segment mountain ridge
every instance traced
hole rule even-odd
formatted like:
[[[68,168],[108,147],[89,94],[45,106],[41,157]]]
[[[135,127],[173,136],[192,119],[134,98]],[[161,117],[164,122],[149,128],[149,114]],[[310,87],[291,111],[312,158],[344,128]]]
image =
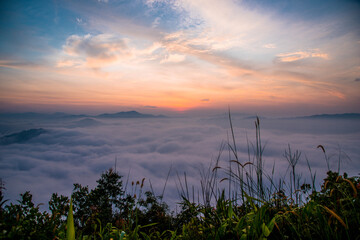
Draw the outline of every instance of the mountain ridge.
[[[38,129],[33,129],[25,130],[7,135],[0,138],[0,145],[8,145],[16,143],[21,143],[19,144],[25,143],[34,138],[40,135],[48,132],[48,131],[42,128],[36,128]]]
[[[164,118],[167,116],[161,115],[144,114],[136,111],[121,111],[123,112],[111,113],[105,113],[97,115],[75,114],[69,114],[61,112],[51,113],[38,113],[34,112],[12,113],[0,113],[0,118],[21,118],[26,119],[41,118],[54,119],[65,118],[69,119],[70,118]]]
[[[110,113],[106,113],[95,116],[93,117],[104,118],[161,118],[166,116],[161,115],[143,114],[136,111],[122,111],[124,112]]]
[[[360,119],[360,113],[344,113],[340,114],[320,114],[305,116],[294,117],[294,118],[299,119]]]

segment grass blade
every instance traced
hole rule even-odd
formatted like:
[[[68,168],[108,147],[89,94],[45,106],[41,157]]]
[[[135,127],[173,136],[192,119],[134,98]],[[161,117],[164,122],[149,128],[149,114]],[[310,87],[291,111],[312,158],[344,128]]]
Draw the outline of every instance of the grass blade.
[[[70,205],[68,214],[67,219],[67,226],[66,224],[67,230],[66,232],[67,240],[75,240],[75,229],[74,225],[73,212],[72,199],[70,199]]]

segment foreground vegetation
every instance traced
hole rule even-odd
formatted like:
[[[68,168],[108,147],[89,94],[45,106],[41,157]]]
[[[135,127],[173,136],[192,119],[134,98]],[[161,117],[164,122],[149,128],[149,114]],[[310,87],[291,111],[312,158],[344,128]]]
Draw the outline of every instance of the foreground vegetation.
[[[319,150],[323,151],[328,168],[327,176],[323,181],[321,189],[317,191],[315,182],[316,174],[312,172],[309,162],[308,163],[311,179],[307,184],[296,171],[296,166],[301,156],[299,151],[292,151],[290,145],[283,155],[289,161],[289,170],[286,175],[279,179],[274,177],[274,168],[270,174],[263,169],[263,150],[260,135],[260,121],[256,119],[256,142],[248,145],[248,159],[239,159],[230,116],[229,115],[231,130],[229,140],[222,146],[217,159],[208,169],[201,172],[201,200],[195,201],[189,192],[186,176],[178,179],[181,209],[178,213],[170,212],[167,204],[163,200],[163,194],[157,197],[154,192],[144,190],[145,179],[123,185],[122,177],[112,168],[102,174],[94,190],[75,183],[71,198],[54,193],[49,202],[49,211],[42,212],[32,201],[32,195],[28,192],[23,193],[17,204],[6,204],[3,195],[4,187],[1,183],[0,200],[0,239],[180,239],[348,239],[360,239],[360,197],[358,193],[360,189],[360,180],[358,176],[350,177],[345,173],[340,176],[340,161],[337,172],[330,171],[327,154],[323,146],[319,145]],[[220,157],[227,149],[229,156],[229,162],[227,167],[220,166]],[[218,187],[220,182],[228,183],[225,190]]]

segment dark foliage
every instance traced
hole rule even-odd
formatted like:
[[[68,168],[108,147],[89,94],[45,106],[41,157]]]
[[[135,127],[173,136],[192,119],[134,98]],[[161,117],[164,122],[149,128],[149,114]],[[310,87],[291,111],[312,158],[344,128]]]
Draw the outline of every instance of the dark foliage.
[[[142,188],[144,181],[131,184],[137,189],[136,194],[125,194],[120,175],[110,169],[102,174],[93,190],[75,183],[72,196],[75,227],[77,239],[216,239],[360,239],[360,198],[358,192],[360,188],[360,177],[350,177],[329,171],[319,192],[314,190],[309,196],[307,202],[301,205],[295,205],[283,191],[277,192],[269,202],[262,202],[245,195],[246,201],[239,205],[225,197],[224,191],[218,198],[214,207],[193,203],[184,197],[181,203],[181,211],[176,215],[170,214],[168,206],[158,197],[151,192],[145,192],[142,196]],[[11,203],[5,206],[6,202],[3,198],[4,187],[1,183],[0,200],[1,205],[0,239],[66,239],[66,216],[69,209],[69,197],[53,194],[49,202],[49,212],[41,212],[32,200],[32,196],[28,191],[20,195],[21,199],[15,204]],[[312,191],[310,185],[304,184],[301,189],[304,192]],[[125,238],[120,236],[122,231],[126,233]]]

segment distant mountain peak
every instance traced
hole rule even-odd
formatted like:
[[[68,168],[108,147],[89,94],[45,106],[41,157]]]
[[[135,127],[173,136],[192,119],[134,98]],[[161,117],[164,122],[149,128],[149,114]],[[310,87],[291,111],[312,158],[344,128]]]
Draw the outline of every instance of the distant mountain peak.
[[[340,114],[322,114],[314,115],[299,117],[297,118],[315,119],[360,119],[360,113],[344,113]]]
[[[126,111],[109,114],[110,113],[106,113],[98,115],[95,117],[104,118],[158,118],[165,117],[161,115],[143,114],[138,112],[133,110],[134,111]]]
[[[37,113],[33,112],[17,113],[0,113],[0,118],[11,119],[17,118],[30,119],[54,119],[63,118],[67,119],[78,118],[85,118],[89,117],[102,118],[163,118],[166,116],[162,115],[156,115],[139,113],[139,112],[133,110],[131,111],[125,111],[114,113],[105,113],[94,116],[81,114],[79,115],[69,114],[61,112],[51,113]]]

